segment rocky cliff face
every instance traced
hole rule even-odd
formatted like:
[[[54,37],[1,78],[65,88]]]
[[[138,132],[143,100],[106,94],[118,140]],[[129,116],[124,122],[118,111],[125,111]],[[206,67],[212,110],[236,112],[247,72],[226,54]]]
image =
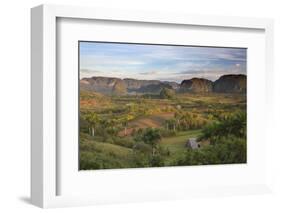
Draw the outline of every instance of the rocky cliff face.
[[[187,80],[182,81],[181,85],[180,86],[180,92],[204,93],[214,92],[217,93],[246,93],[246,83],[247,79],[246,75],[245,75],[239,74],[241,75],[224,75],[214,82],[211,81],[206,79],[200,78],[195,78]]]
[[[93,91],[105,94],[117,94],[119,95],[129,93],[155,93],[159,94],[162,89],[165,88],[177,89],[180,85],[175,82],[163,82],[156,80],[146,80],[128,79],[128,78],[121,80],[123,79],[118,78],[100,77],[94,77],[90,78],[83,78],[80,82],[80,89],[83,90]]]
[[[99,77],[93,77],[91,78],[84,78],[81,80],[80,81],[80,89],[83,90],[93,91],[105,94],[110,94],[114,91],[117,86],[118,89],[119,85],[123,84],[122,80],[118,78]]]
[[[118,82],[117,80],[112,88],[112,92],[111,93],[115,95],[123,95],[127,94],[127,88],[125,82],[121,80],[118,80]]]
[[[180,86],[180,92],[184,93],[185,92],[202,93],[208,93],[213,91],[213,82],[209,80],[201,78],[193,78],[189,80],[183,80]]]
[[[121,95],[133,93],[137,93],[142,94],[146,93],[155,94],[159,94],[163,88],[171,89],[178,92],[185,93],[191,92],[192,93],[208,93],[212,92],[221,93],[246,93],[246,75],[224,75],[214,82],[203,78],[195,78],[184,80],[179,84],[175,82],[164,82],[156,80],[148,80],[126,79],[104,77],[100,77],[84,78],[80,81],[80,89],[83,90],[93,91],[105,94],[112,94]]]
[[[156,94],[160,94],[161,90],[164,88],[173,89],[171,85],[165,83],[161,83],[161,82],[157,84],[151,84],[144,86],[141,87],[137,90],[135,91],[138,93],[145,93]]]
[[[246,88],[247,80],[245,75],[226,75],[222,76],[217,80],[214,82],[213,87],[213,91],[219,93],[244,93],[246,92]]]
[[[156,85],[160,83],[159,81],[155,80],[139,80],[135,79],[125,78],[124,81],[128,90],[133,91],[135,91],[141,88],[142,87],[144,87],[150,85]]]

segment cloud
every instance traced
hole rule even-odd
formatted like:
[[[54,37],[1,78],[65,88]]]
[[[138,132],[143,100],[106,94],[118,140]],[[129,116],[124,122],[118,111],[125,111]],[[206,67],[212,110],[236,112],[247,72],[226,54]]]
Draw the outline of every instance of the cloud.
[[[101,71],[94,70],[86,69],[80,69],[80,72],[87,74],[97,73],[101,73]]]
[[[145,75],[152,75],[159,74],[159,71],[148,71],[146,72],[141,72],[138,74]]]
[[[80,74],[79,72],[80,79],[87,77],[93,77],[91,76],[102,74],[103,72],[95,70],[85,69],[80,69]]]
[[[178,81],[183,78],[190,77],[205,77],[210,79],[214,79],[220,75],[232,73],[241,73],[246,74],[246,70],[247,50],[242,48],[220,48],[185,46],[146,45],[128,44],[105,43],[85,42],[80,42],[80,76],[89,76],[94,75],[116,77],[124,78],[128,77],[132,78],[149,79],[161,79],[170,80],[175,79]]]

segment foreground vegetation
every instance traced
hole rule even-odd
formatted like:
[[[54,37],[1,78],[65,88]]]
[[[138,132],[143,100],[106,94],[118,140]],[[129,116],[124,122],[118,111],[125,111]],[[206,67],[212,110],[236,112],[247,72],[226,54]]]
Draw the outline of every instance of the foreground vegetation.
[[[128,168],[195,165],[241,163],[246,163],[246,99],[245,95],[239,94],[175,94],[168,91],[161,92],[160,95],[148,95],[107,96],[92,92],[81,91],[80,98],[80,139],[79,143],[80,153],[80,170],[97,169]],[[196,138],[196,139],[201,148],[195,149],[188,148],[186,145],[189,138]]]

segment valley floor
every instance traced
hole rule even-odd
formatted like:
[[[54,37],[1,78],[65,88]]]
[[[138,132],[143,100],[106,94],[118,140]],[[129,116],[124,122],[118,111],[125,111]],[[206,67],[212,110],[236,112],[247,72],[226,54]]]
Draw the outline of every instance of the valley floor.
[[[246,162],[246,135],[244,135],[246,127],[245,112],[246,114],[246,96],[241,94],[176,94],[174,98],[164,99],[154,95],[136,96],[108,96],[92,92],[88,92],[82,91],[80,95],[80,169],[98,169],[131,168],[162,166],[191,165],[230,163],[237,163]],[[203,146],[195,150],[187,145],[190,138],[197,140]],[[222,149],[226,155],[231,155],[231,159],[221,154]],[[238,149],[233,151],[230,149]]]

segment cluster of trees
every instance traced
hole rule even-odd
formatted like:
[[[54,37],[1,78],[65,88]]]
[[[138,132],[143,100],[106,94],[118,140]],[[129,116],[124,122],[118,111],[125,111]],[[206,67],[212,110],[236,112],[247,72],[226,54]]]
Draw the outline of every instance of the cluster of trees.
[[[174,118],[170,119],[166,121],[166,129],[175,131],[177,130],[182,131],[194,129],[198,129],[203,127],[204,126],[208,123],[208,119],[205,118],[199,114],[185,111],[182,111],[178,110],[175,114]]]
[[[184,155],[178,159],[175,163],[177,165],[198,165],[217,164],[240,163],[246,163],[247,158],[246,131],[246,112],[238,112],[225,117],[220,120],[208,125],[203,129],[201,137],[198,139],[202,140],[206,140],[210,141],[210,145],[197,150],[187,150]]]
[[[88,112],[84,112],[80,117],[80,129],[82,132],[90,134],[92,136],[100,136],[104,138],[103,141],[107,139],[108,137],[113,136],[117,136],[118,132],[123,129],[124,129],[125,133],[126,136],[127,134],[127,129],[128,123],[129,121],[134,119],[135,118],[133,114],[129,113],[130,114],[125,114],[117,118],[113,116],[109,118],[110,117],[102,118],[97,113],[89,111]]]
[[[156,152],[156,150],[160,141],[161,141],[161,135],[159,129],[147,128],[145,129],[139,129],[135,135],[134,139],[136,142],[137,143],[142,142],[151,146],[152,150],[152,155],[154,156]]]
[[[221,139],[221,138],[233,136],[233,137],[242,138],[246,139],[246,132],[247,134],[246,125],[246,113],[241,111],[238,111],[238,112],[226,115],[222,117],[218,120],[206,126],[202,131],[202,135],[200,139],[202,140],[206,139],[210,140],[211,143],[214,144],[218,143]]]
[[[114,107],[111,109],[104,109],[101,111],[96,111],[96,112],[89,110],[85,110],[80,113],[80,131],[91,135],[92,136],[98,136],[103,137],[102,141],[107,141],[108,138],[112,137],[116,137],[120,131],[124,131],[124,136],[127,136],[128,123],[133,120],[140,116],[149,115],[156,113],[171,111],[171,109],[165,110],[155,106],[148,105],[144,102],[141,102],[140,105],[134,104],[136,103],[127,104],[120,108],[116,109]],[[179,120],[179,118],[176,119],[172,119],[169,121],[167,121],[166,128],[168,130],[176,129],[179,130],[182,125]],[[191,124],[193,118],[190,118],[189,126],[193,126],[196,124]]]
[[[200,165],[221,164],[244,163],[246,163],[247,156],[246,153],[246,140],[241,138],[231,136],[229,137],[220,138],[220,140],[216,144],[204,147],[205,148],[194,150],[186,150],[185,154],[176,161],[174,165]]]
[[[162,137],[160,129],[151,128],[148,128],[144,129],[140,129],[135,133],[134,138],[135,144],[133,148],[136,155],[141,157],[147,164],[149,167],[164,166],[164,161],[163,157],[169,154],[168,150],[164,150],[159,146],[159,142],[160,142]]]
[[[160,92],[160,98],[165,99],[174,99],[176,94],[175,90],[167,88],[163,88]]]

